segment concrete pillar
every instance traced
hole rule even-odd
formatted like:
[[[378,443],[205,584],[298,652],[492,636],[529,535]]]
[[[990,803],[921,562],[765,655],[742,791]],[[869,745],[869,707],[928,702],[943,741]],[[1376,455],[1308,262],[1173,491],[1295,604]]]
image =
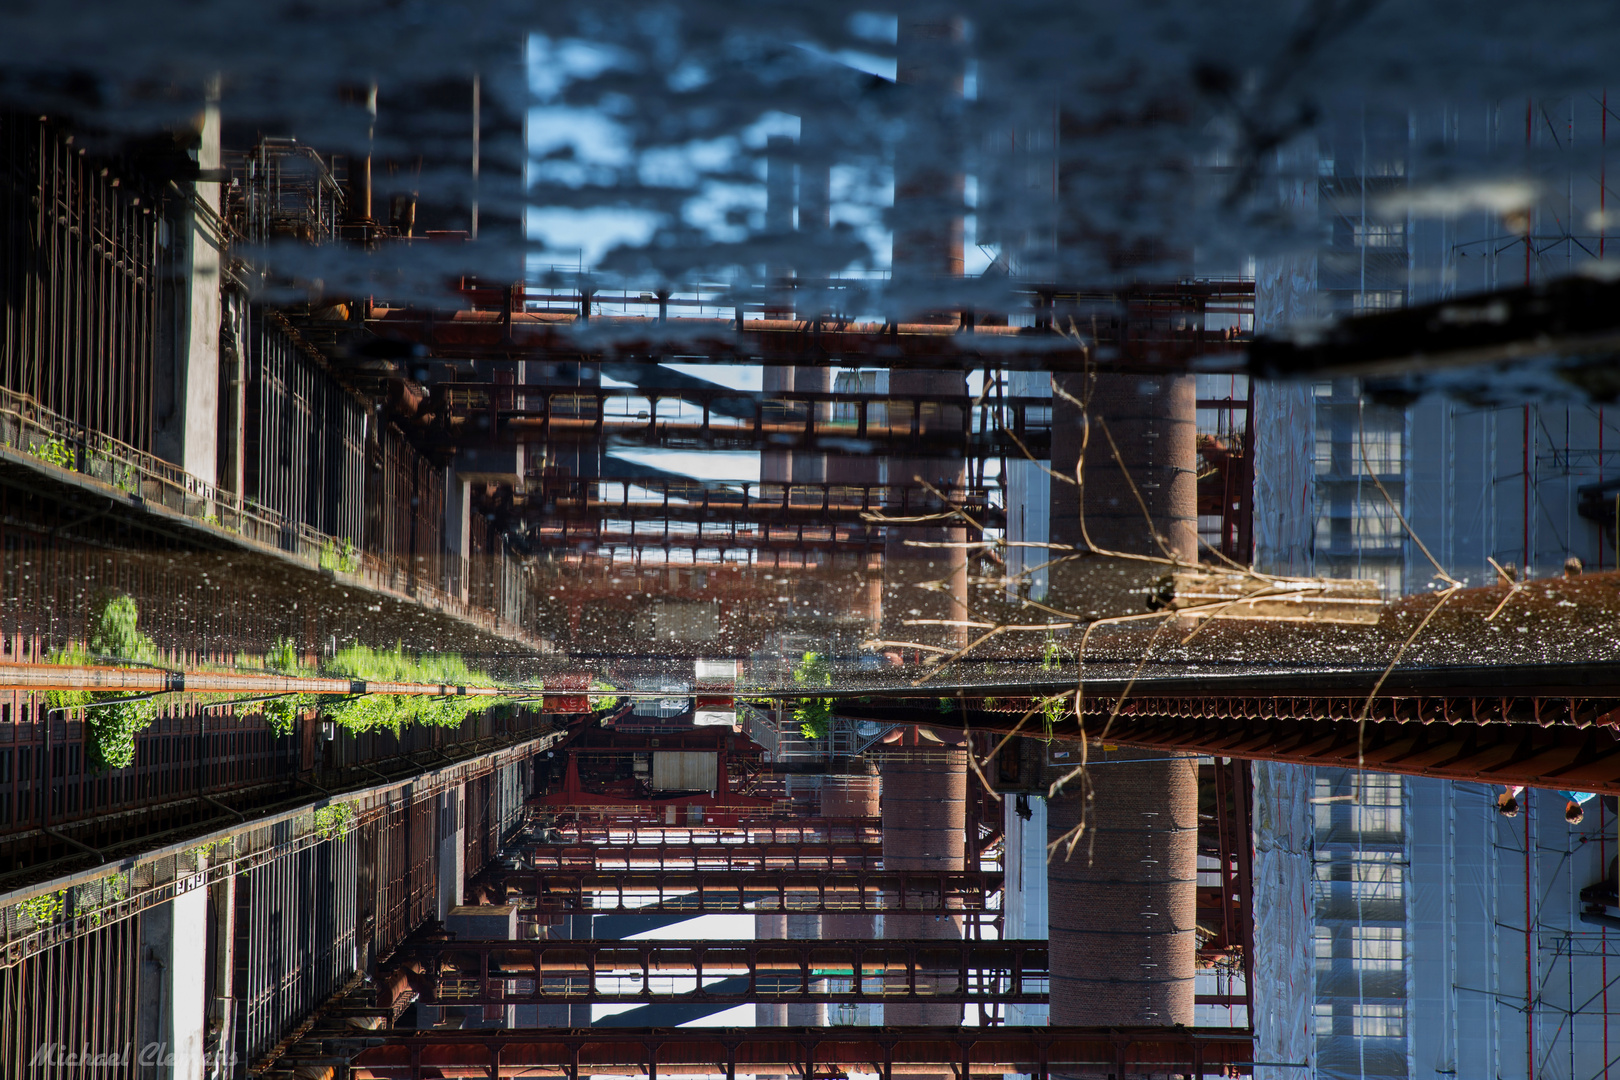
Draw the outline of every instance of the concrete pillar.
[[[181,893],[174,900],[143,912],[140,917],[140,965],[138,976],[136,1074],[142,1080],[202,1080],[204,1073],[205,1021],[208,989],[206,975],[209,937],[204,931],[208,916],[207,888],[198,886]]]
[[[234,1007],[233,991],[236,900],[236,876],[230,876],[208,886],[210,952],[208,973],[207,1032],[218,1032],[218,1044],[209,1054],[214,1061],[230,1061],[233,1053]]]
[[[439,843],[438,916],[439,920],[447,920],[454,909],[462,906],[465,875],[464,809],[465,785],[459,785],[438,796]]]
[[[217,227],[221,200],[218,172],[221,166],[218,82],[212,83],[199,125],[199,142],[196,155],[200,178],[191,185],[192,198],[180,221],[180,238],[184,246],[178,257],[181,274],[172,374],[174,380],[171,413],[161,420],[154,442],[159,454],[210,485],[218,481],[218,429],[220,412],[221,249]]]
[[[463,602],[467,600],[470,580],[471,522],[470,514],[471,500],[471,482],[463,479],[454,469],[447,469],[445,489],[445,525],[444,534],[449,564],[445,588],[455,597]]]
[[[245,482],[245,426],[249,323],[245,301],[238,293],[224,298],[221,328],[219,375],[220,400],[217,472],[216,486],[239,496],[243,494]]]

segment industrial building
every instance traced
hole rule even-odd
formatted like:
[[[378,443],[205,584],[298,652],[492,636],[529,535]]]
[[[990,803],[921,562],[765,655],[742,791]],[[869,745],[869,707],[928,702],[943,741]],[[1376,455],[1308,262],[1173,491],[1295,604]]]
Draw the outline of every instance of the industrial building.
[[[1614,404],[1620,292],[1607,270],[1606,92],[1506,63],[1489,87],[1376,86],[1367,71],[1412,72],[1389,25],[1313,9],[1272,56],[1263,24],[1173,4],[1175,18],[960,8],[728,14],[685,3],[653,12],[252,10],[0,16],[0,1076],[24,1078],[882,1078],[1600,1078],[1613,1067],[1608,930],[1620,930],[1620,452]]]

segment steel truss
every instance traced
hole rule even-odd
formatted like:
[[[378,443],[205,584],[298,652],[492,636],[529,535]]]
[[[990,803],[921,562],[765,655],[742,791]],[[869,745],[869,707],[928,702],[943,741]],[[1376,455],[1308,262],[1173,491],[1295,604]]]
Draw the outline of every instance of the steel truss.
[[[493,871],[487,876],[511,903],[515,894],[521,896],[525,906],[544,913],[590,913],[687,911],[702,912],[982,912],[992,910],[992,899],[1002,888],[1002,874],[993,872],[851,871],[794,871],[786,869],[726,871]]]
[[[1021,1073],[1045,1080],[1054,1072],[1110,1074],[1117,1077],[1182,1073],[1192,1076],[1247,1074],[1252,1067],[1252,1041],[1227,1029],[1167,1028],[996,1027],[992,1028],[844,1027],[808,1028],[478,1031],[456,1030],[392,1036],[386,1045],[365,1048],[351,1059],[354,1080],[421,1080],[426,1077],[561,1077],[573,1080],[595,1073],[657,1077],[674,1075],[736,1078],[738,1073],[795,1075],[807,1080],[823,1080],[861,1070],[888,1080],[897,1075],[952,1073],[965,1080]]]
[[[830,940],[704,941],[436,941],[405,944],[394,954],[390,966],[404,977],[422,1005],[461,1005],[657,1002],[828,1002],[921,1001],[945,1003],[1041,1003],[1047,1000],[1049,974],[1046,941],[900,940]]]
[[[535,870],[601,871],[678,871],[733,872],[787,870],[800,871],[875,869],[881,864],[881,844],[877,843],[725,843],[658,843],[630,845],[600,845],[580,844],[530,845],[523,850]]]

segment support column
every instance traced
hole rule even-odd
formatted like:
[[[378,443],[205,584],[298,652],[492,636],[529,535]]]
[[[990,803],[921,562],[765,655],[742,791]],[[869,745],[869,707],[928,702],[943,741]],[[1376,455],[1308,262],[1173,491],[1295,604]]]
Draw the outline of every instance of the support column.
[[[157,453],[212,486],[218,479],[218,426],[220,411],[221,254],[219,232],[221,154],[217,80],[211,82],[199,124],[196,156],[199,178],[191,184],[191,198],[178,224],[183,249],[177,258],[180,279],[176,334],[173,341],[171,412],[160,420],[153,442]]]
[[[139,1045],[133,1048],[137,1076],[144,1080],[203,1080],[204,1062],[208,935],[201,930],[207,925],[207,888],[197,887],[141,914],[137,1033]]]
[[[459,785],[438,795],[439,846],[438,917],[441,921],[449,918],[452,911],[462,905],[465,874],[465,818],[464,809],[465,785]]]
[[[208,966],[206,1011],[205,1053],[215,1061],[230,1061],[233,1054],[232,1033],[234,1029],[232,982],[235,965],[236,899],[236,876],[230,876],[208,886],[210,952]]]
[[[444,534],[449,564],[444,586],[451,595],[463,602],[467,601],[471,572],[469,561],[471,545],[470,492],[471,482],[463,479],[454,469],[447,469],[445,488],[445,521]]]

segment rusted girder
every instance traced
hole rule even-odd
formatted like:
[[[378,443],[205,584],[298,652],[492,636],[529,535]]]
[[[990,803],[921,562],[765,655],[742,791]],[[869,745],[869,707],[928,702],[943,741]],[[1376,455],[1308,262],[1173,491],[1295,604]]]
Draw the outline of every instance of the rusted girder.
[[[941,872],[857,870],[812,872],[778,869],[730,871],[619,871],[495,870],[486,876],[512,903],[514,894],[522,897],[523,905],[544,913],[589,913],[690,911],[703,912],[823,911],[828,912],[980,912],[990,910],[991,895],[1001,892],[1003,881],[1000,872],[945,871]]]
[[[734,319],[679,318],[663,322],[647,317],[600,317],[584,320],[573,314],[518,311],[459,311],[448,317],[405,309],[373,308],[364,325],[381,339],[425,347],[429,353],[465,358],[564,362],[700,357],[716,362],[775,365],[945,369],[1003,368],[1008,370],[1080,371],[1097,364],[1116,371],[1181,371],[1195,358],[1230,353],[1233,371],[1242,368],[1246,335],[1202,328],[1203,319],[1182,317],[1183,328],[1161,325],[1174,311],[1167,307],[1155,318],[1089,321],[1082,332],[1097,335],[1093,349],[1049,329],[983,325],[965,333],[957,324],[898,323],[894,324],[758,319]],[[1177,308],[1186,317],[1193,307]]]
[[[531,865],[538,871],[660,871],[806,871],[872,869],[881,865],[881,843],[763,843],[574,844],[530,845],[524,849]]]
[[[598,821],[568,821],[551,826],[549,843],[639,847],[646,845],[807,845],[832,844],[881,845],[881,820],[875,817],[778,819],[767,817],[746,817],[724,826],[709,824],[665,824],[655,820]]]
[[[1044,1080],[1054,1073],[1111,1074],[1118,1078],[1183,1072],[1191,1076],[1246,1074],[1252,1069],[1253,1043],[1245,1032],[1219,1028],[1089,1028],[1044,1026],[1032,1027],[867,1027],[602,1029],[498,1031],[448,1030],[389,1036],[385,1045],[363,1048],[350,1061],[355,1080],[422,1080],[427,1076],[460,1078],[563,1077],[573,1080],[595,1073],[656,1077],[681,1075],[794,1074],[805,1080],[860,1071],[890,1080],[894,1075],[955,1073],[963,1080],[1020,1072]]]
[[[1251,760],[1274,760],[1306,765],[1335,766],[1493,784],[1519,785],[1620,795],[1620,731],[1608,726],[1581,728],[1561,725],[1370,722],[1363,727],[1348,719],[1303,720],[1273,716],[1157,715],[1134,713],[1117,723],[1109,739],[1125,745],[1171,748]]]
[[[626,548],[724,551],[793,552],[805,550],[836,550],[846,552],[881,551],[886,537],[880,526],[870,525],[755,524],[720,521],[672,528],[669,518],[662,522],[617,524],[598,521],[545,523],[530,526],[524,533],[528,546],[576,553],[582,546],[591,551]]]
[[[1041,457],[1050,449],[1050,397],[977,398],[966,395],[773,391],[767,394],[727,389],[666,391],[654,389],[441,382],[428,389],[408,383],[394,389],[392,418],[425,445],[456,446],[523,443],[666,446],[714,449],[796,449],[860,455],[883,453],[953,457],[1018,452],[1020,444]]]
[[[947,514],[957,509],[967,512],[979,523],[998,527],[1005,522],[1003,509],[990,503],[991,487],[942,485],[939,490],[909,483],[879,484],[742,482],[728,483],[662,477],[595,479],[541,477],[537,482],[531,481],[521,503],[514,501],[512,512],[521,519],[544,523],[613,520],[745,523],[755,528],[762,523],[824,525],[835,524],[879,524],[872,516],[901,519]]]
[[[1417,670],[1395,673],[1369,704],[1366,689],[1352,689],[1357,681],[1372,682],[1376,675],[1334,672],[1191,679],[1143,679],[1121,704],[1119,680],[1088,681],[1084,702],[1087,723],[1083,731],[1071,716],[1053,727],[1059,737],[1097,736],[1106,724],[1108,742],[1196,751],[1222,757],[1283,761],[1311,765],[1362,767],[1407,775],[1620,794],[1620,685],[1610,664],[1539,667]],[[997,696],[994,709],[986,707],[987,699],[967,699],[967,722],[976,731],[1009,732],[1034,701]],[[842,706],[839,713],[892,723],[940,723],[932,700]],[[1073,682],[1056,690],[1072,694]]]
[[[1044,1002],[1048,991],[1047,942],[1031,940],[823,940],[730,941],[414,941],[398,948],[390,960],[390,973],[402,970],[421,1004],[604,1003],[641,1002],[849,1002],[915,1000],[942,1002]]]

